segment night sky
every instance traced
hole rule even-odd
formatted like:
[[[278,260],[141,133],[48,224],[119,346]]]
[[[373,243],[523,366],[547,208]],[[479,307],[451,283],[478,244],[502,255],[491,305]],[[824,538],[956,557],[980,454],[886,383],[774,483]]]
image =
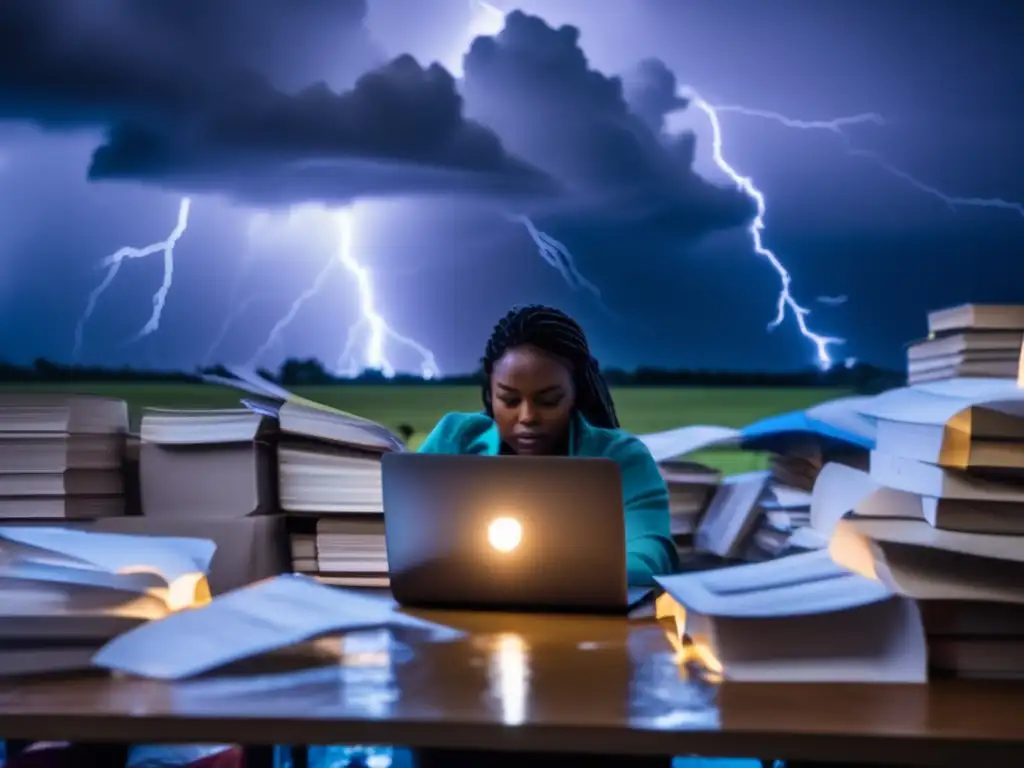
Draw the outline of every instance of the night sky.
[[[923,334],[926,311],[960,302],[1024,303],[1024,4],[998,0],[530,0],[500,7],[506,18],[464,0],[7,0],[0,13],[0,358],[190,369],[214,361],[275,366],[286,356],[315,356],[342,370],[374,362],[374,322],[358,327],[347,359],[340,359],[361,309],[359,279],[371,285],[375,313],[396,332],[430,350],[443,373],[473,370],[493,323],[515,302],[542,302],[562,307],[584,323],[596,355],[605,365],[774,370],[813,366],[817,348],[801,335],[792,312],[770,333],[781,280],[750,240],[755,203],[715,165],[712,127],[694,95],[719,109],[723,158],[766,197],[764,242],[786,266],[810,331],[847,340],[828,349],[832,357],[900,367],[905,343]],[[108,271],[102,261],[123,246],[144,247],[173,235],[183,196],[192,202],[158,323],[149,323],[166,268],[162,252],[123,261],[75,341],[79,320]],[[395,337],[384,346],[386,361],[399,370],[420,371],[424,357]],[[521,216],[571,251],[575,270],[561,256],[541,257]]]

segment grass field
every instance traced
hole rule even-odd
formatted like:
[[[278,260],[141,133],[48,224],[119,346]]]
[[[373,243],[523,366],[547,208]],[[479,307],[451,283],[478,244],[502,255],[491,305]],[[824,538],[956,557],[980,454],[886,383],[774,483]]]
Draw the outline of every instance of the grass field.
[[[698,423],[738,427],[770,415],[803,408],[847,393],[835,389],[673,388],[625,388],[612,391],[624,429],[640,434]],[[417,445],[443,414],[450,411],[475,411],[481,408],[479,390],[474,387],[452,386],[339,386],[297,388],[296,393],[313,400],[363,416],[395,429],[404,423],[416,430],[412,443]],[[83,383],[73,385],[51,384],[31,384],[32,391],[71,391],[120,397],[128,401],[135,421],[143,407],[230,407],[237,404],[240,393],[231,389],[196,384]],[[698,458],[729,472],[746,471],[762,467],[765,459],[755,454],[716,450]],[[2,388],[25,390],[23,386]]]

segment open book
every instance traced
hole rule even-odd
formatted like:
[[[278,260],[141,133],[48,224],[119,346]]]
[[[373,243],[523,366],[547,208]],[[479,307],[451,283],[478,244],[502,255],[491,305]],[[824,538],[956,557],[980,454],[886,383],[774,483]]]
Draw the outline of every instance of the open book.
[[[0,528],[0,676],[64,672],[90,668],[92,655],[107,641],[148,621],[161,619],[175,612],[209,603],[210,593],[206,578],[214,548],[213,542],[187,538],[164,538],[94,533],[70,529],[11,526]]]
[[[243,399],[242,404],[255,413],[278,420],[281,434],[355,447],[376,452],[403,451],[407,448],[401,438],[382,425],[354,414],[330,407],[296,395],[250,370],[238,367],[231,367],[232,377],[204,376],[207,381],[240,390],[256,397]]]

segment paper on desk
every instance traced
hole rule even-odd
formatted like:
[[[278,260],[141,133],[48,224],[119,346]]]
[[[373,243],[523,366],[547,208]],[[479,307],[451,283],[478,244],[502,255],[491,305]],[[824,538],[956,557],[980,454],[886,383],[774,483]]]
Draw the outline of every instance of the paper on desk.
[[[774,560],[708,571],[657,577],[658,583],[684,608],[707,616],[757,618],[811,615],[841,611],[891,598],[893,593],[883,584],[854,573],[833,562],[827,550],[816,550]]]
[[[145,572],[158,574],[167,584],[196,573],[207,574],[216,548],[212,541],[197,538],[136,536],[132,535],[101,533],[54,527],[18,526],[0,527],[0,551],[4,550],[15,559],[65,565],[75,563],[114,573]],[[51,553],[56,556],[51,559],[45,553]]]
[[[655,460],[659,462],[713,447],[738,441],[741,434],[736,429],[718,426],[700,425],[692,425],[650,434],[641,435],[637,438],[647,447]]]
[[[380,628],[415,631],[433,640],[450,640],[462,635],[456,630],[400,613],[390,599],[377,598],[323,585],[305,576],[284,575],[227,593],[200,608],[177,613],[134,629],[110,642],[97,653],[93,660],[95,666],[138,676],[166,680],[178,680],[200,675],[238,661],[301,643],[323,635]]]

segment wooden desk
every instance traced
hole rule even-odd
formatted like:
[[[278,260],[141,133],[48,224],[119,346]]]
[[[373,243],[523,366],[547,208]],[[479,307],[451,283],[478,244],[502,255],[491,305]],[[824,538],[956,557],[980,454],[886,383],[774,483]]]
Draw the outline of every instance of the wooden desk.
[[[6,738],[39,740],[315,744],[377,743],[421,748],[616,755],[700,755],[920,765],[1024,764],[1024,685],[983,683],[941,683],[925,686],[791,685],[714,684],[687,677],[676,662],[663,625],[612,619],[437,613],[429,617],[467,630],[467,638],[451,644],[395,644],[385,632],[346,641],[344,663],[326,668],[258,676],[222,676],[175,684],[97,677],[66,680],[6,682],[0,691],[0,735]]]

